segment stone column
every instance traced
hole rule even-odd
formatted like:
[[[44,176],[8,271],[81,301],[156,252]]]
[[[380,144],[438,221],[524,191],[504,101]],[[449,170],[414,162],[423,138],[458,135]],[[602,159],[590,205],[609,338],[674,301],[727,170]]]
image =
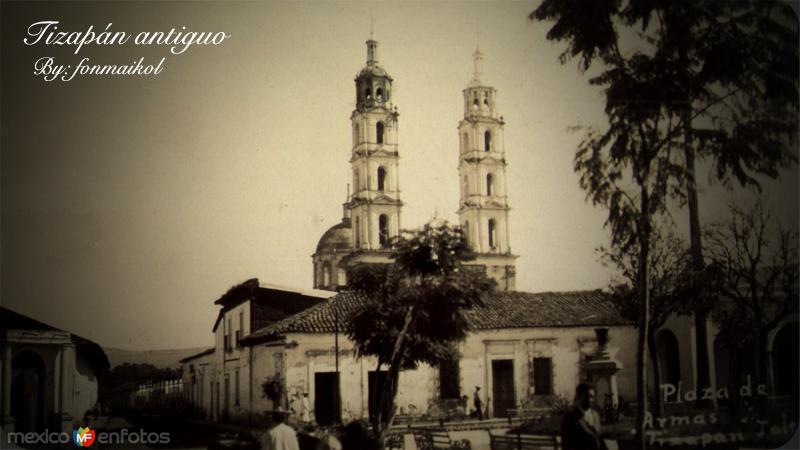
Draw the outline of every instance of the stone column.
[[[73,343],[66,343],[61,345],[58,356],[58,364],[55,368],[58,372],[56,400],[57,407],[56,412],[56,420],[58,429],[68,432],[72,430],[73,422],[73,418],[70,413],[73,401],[73,372],[75,352]]]
[[[612,401],[612,403],[615,408],[619,406],[619,397],[617,381],[617,377],[616,373],[611,373],[609,380],[609,385]]]
[[[11,344],[4,335],[2,350],[0,357],[0,384],[2,388],[0,394],[2,401],[0,404],[0,424],[4,433],[13,432],[15,419],[10,415],[10,409],[12,374],[12,366],[11,368],[12,359]]]

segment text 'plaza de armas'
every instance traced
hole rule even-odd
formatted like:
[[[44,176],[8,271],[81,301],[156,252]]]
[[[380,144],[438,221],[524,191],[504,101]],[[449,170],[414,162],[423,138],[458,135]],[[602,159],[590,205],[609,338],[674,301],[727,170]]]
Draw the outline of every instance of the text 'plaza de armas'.
[[[353,190],[344,206],[342,221],[325,232],[313,253],[313,290],[289,289],[251,279],[232,288],[215,302],[221,308],[213,325],[216,346],[182,361],[185,399],[212,420],[245,419],[277,406],[262,394],[265,381],[278,382],[285,387],[281,406],[290,407],[306,392],[314,418],[319,424],[368,418],[376,409],[376,389],[384,380],[385,372],[376,372],[376,360],[355,357],[352,343],[343,335],[341,323],[364,300],[347,290],[346,268],[353,263],[389,263],[388,241],[400,233],[402,205],[398,175],[398,114],[392,98],[392,78],[378,62],[378,41],[367,40],[367,62],[355,78],[356,100],[351,119],[353,145],[350,154]],[[483,82],[481,53],[477,49],[474,56],[474,76],[463,90],[464,114],[458,125],[459,168],[460,200],[457,211],[460,225],[478,258],[469,263],[483,268],[499,287],[482,306],[469,311],[473,330],[459,346],[460,358],[435,367],[425,366],[401,372],[397,396],[399,414],[443,414],[479,386],[490,417],[504,417],[511,412],[547,406],[554,396],[571,399],[576,385],[583,380],[595,386],[598,402],[635,399],[635,364],[637,332],[601,291],[531,293],[515,291],[515,257],[509,245],[509,207],[506,194],[504,124],[496,89]],[[656,333],[662,382],[693,390],[696,376],[693,317],[673,317]],[[717,329],[710,323],[708,349],[713,358],[712,381],[727,386],[727,355],[713,344]]]

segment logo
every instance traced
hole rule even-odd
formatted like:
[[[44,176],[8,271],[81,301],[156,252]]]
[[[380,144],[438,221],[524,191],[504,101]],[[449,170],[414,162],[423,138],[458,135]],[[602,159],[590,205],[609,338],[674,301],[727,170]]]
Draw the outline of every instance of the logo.
[[[96,434],[94,430],[92,430],[88,427],[82,427],[76,430],[73,430],[73,440],[76,446],[81,447],[88,447],[92,445],[95,439]]]

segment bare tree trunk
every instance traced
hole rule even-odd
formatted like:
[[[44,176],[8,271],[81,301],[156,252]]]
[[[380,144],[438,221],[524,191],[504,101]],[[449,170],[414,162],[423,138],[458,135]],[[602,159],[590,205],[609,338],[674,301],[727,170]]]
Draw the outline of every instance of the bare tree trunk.
[[[383,449],[386,437],[395,417],[395,410],[396,388],[406,339],[411,325],[414,319],[416,311],[415,305],[411,305],[407,311],[403,326],[395,342],[389,367],[389,372],[384,383],[376,415],[378,447]],[[387,408],[388,417],[384,419],[383,414],[384,408]]]
[[[655,337],[655,331],[652,326],[648,331],[648,346],[652,364],[653,366],[653,374],[654,384],[653,382],[654,414],[657,417],[664,417],[664,405],[660,390],[661,379],[660,376],[660,366],[657,351]]]
[[[649,194],[647,189],[644,185],[641,189],[640,208],[641,217],[639,221],[638,237],[640,246],[639,251],[638,292],[640,304],[639,330],[637,352],[637,401],[636,434],[639,449],[646,450],[646,439],[644,427],[647,405],[646,349],[649,325],[649,251],[651,226],[649,213],[650,209],[649,200]]]
[[[690,248],[692,267],[695,273],[699,274],[704,271],[705,266],[703,257],[701,231],[699,215],[698,194],[695,175],[695,156],[694,149],[691,144],[691,125],[688,120],[689,110],[684,115],[684,122],[685,160],[687,176],[687,191],[690,227]],[[716,410],[717,406],[715,399],[703,400],[703,389],[711,387],[710,372],[710,360],[708,352],[708,343],[707,314],[704,299],[698,299],[694,313],[696,336],[696,354],[695,362],[697,369],[697,378],[695,386],[697,395],[697,406]],[[706,295],[705,289],[700,289],[700,295]]]

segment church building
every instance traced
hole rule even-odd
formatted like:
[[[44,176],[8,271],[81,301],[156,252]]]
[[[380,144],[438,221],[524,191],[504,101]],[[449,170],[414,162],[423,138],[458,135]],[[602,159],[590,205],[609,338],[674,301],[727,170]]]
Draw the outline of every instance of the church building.
[[[375,358],[358,358],[344,331],[347,319],[366,299],[347,290],[347,268],[359,263],[391,263],[389,243],[400,234],[402,224],[399,171],[398,112],[393,99],[393,79],[378,61],[378,41],[367,40],[366,64],[355,76],[355,109],[351,112],[352,144],[350,158],[352,191],[343,205],[342,221],[324,232],[313,255],[313,291],[280,288],[249,280],[221,297],[216,303],[221,307],[215,326],[216,347],[184,360],[184,383],[189,401],[214,419],[249,417],[276,405],[265,395],[265,386],[283,386],[282,406],[293,407],[306,394],[317,423],[369,418],[376,411],[376,390],[386,375],[385,368],[378,372]],[[557,396],[570,399],[578,382],[588,380],[597,387],[598,398],[614,401],[634,397],[634,366],[636,331],[630,322],[622,318],[607,295],[599,291],[528,293],[515,291],[516,259],[510,248],[503,117],[498,113],[497,90],[486,82],[482,72],[483,54],[477,49],[473,56],[473,77],[463,90],[463,115],[452,141],[458,145],[458,179],[461,199],[456,209],[460,225],[478,258],[468,263],[479,267],[497,282],[498,289],[468,314],[473,331],[458,347],[460,357],[435,367],[424,365],[400,373],[397,402],[402,414],[446,415],[479,385],[490,416],[505,417],[513,410],[546,406]]]

